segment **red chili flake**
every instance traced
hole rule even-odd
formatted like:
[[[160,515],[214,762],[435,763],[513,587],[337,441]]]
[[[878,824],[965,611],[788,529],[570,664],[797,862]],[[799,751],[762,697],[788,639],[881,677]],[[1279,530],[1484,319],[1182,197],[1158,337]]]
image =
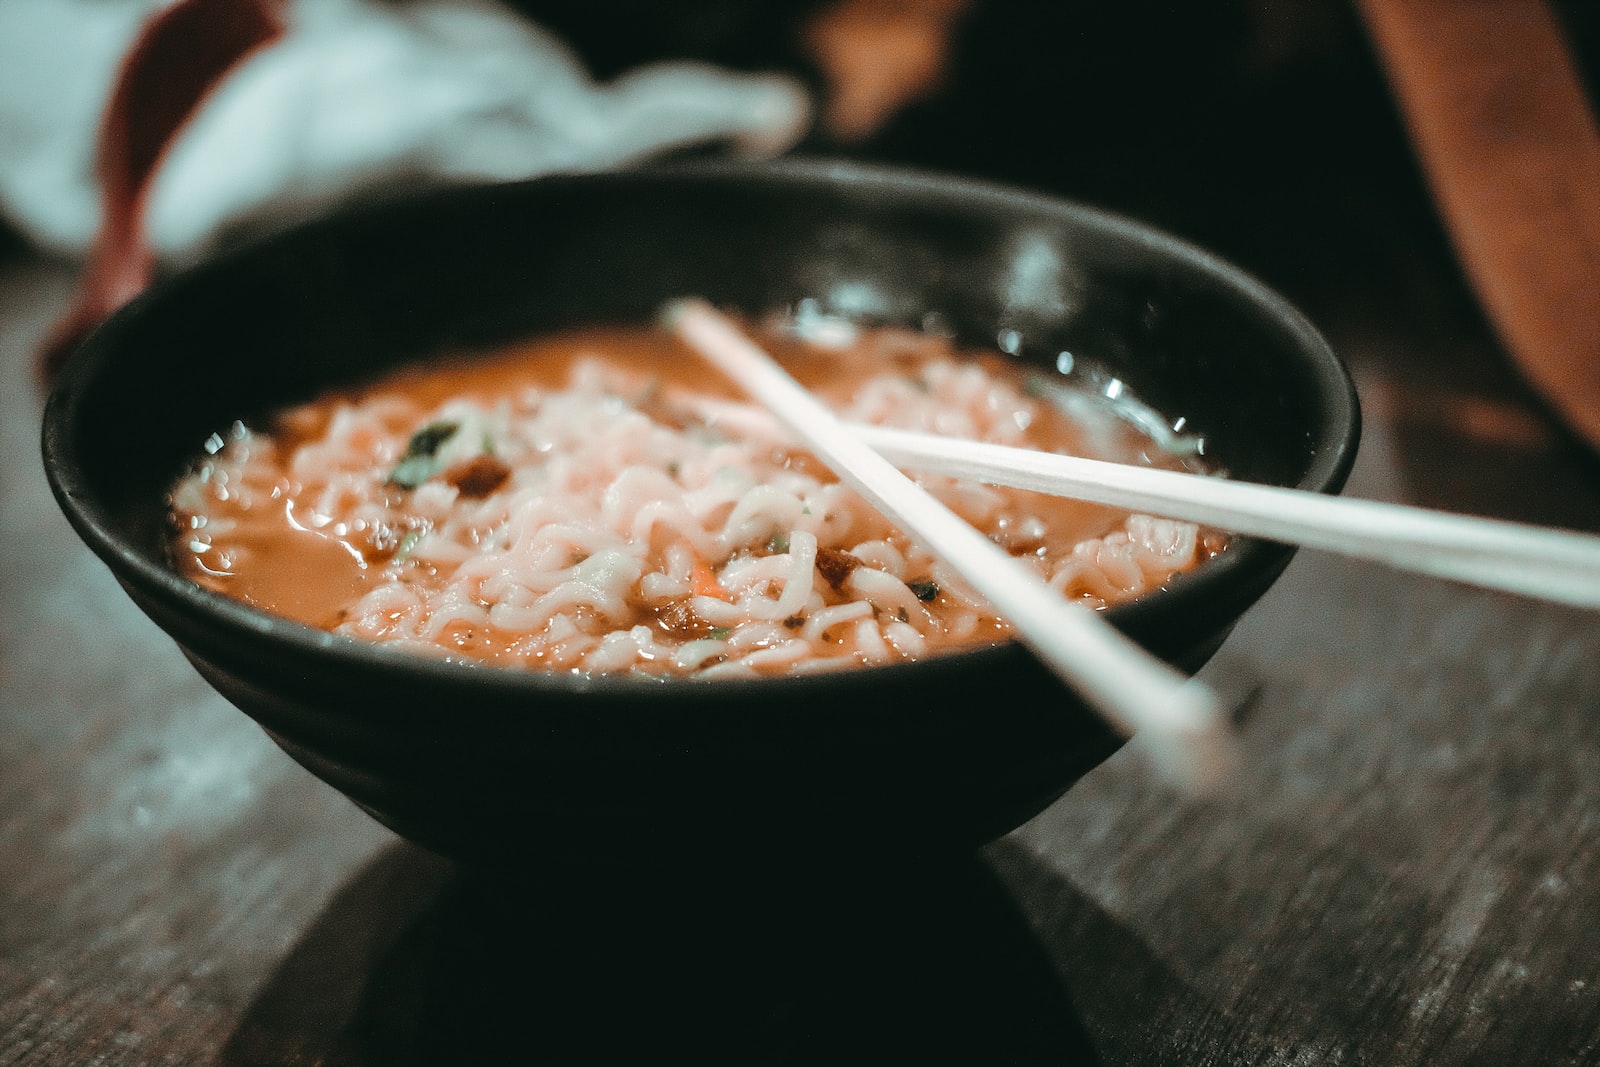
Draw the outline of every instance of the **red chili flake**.
[[[658,625],[665,633],[688,640],[711,636],[716,628],[699,616],[684,601],[673,601],[654,610],[654,614]]]
[[[817,570],[837,592],[854,569],[864,565],[864,561],[845,551],[829,548],[822,548],[817,552],[816,563]]]
[[[471,498],[482,498],[500,488],[511,476],[511,469],[503,462],[492,455],[481,454],[452,467],[444,475],[446,481],[457,488],[463,496]]]

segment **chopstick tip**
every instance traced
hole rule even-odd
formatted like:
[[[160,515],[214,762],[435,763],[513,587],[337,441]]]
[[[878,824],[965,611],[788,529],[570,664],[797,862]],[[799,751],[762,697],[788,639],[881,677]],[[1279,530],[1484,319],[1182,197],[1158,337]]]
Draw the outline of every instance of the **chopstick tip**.
[[[693,308],[706,306],[702,299],[681,296],[665,300],[658,309],[656,320],[661,328],[671,331],[677,331]]]
[[[1179,707],[1173,709],[1172,721],[1164,728],[1141,731],[1136,738],[1162,778],[1189,798],[1200,799],[1217,794],[1241,763],[1236,736],[1216,697],[1208,687],[1191,680],[1178,691]]]

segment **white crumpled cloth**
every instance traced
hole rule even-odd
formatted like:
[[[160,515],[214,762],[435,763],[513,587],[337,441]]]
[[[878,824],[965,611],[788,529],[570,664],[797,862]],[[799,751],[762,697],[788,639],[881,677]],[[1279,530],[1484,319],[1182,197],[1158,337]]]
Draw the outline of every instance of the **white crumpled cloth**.
[[[239,223],[303,218],[393,178],[445,181],[508,179],[619,167],[677,147],[722,142],[735,154],[770,157],[794,145],[811,123],[811,102],[799,82],[787,76],[742,74],[689,62],[655,64],[599,85],[567,46],[521,15],[487,0],[418,0],[392,5],[373,0],[289,0],[289,33],[233,69],[166,155],[147,204],[146,235],[157,257],[179,260],[201,256],[220,233]],[[54,254],[82,257],[95,235],[100,212],[94,176],[94,138],[118,65],[146,17],[162,5],[151,0],[3,0],[0,4],[0,212],[27,238]]]

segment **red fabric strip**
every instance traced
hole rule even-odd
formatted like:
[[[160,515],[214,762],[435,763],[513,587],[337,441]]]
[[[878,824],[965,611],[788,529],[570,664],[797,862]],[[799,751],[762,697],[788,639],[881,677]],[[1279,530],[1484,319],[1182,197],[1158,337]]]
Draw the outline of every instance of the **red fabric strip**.
[[[97,169],[103,211],[100,227],[82,272],[75,301],[44,342],[37,361],[42,376],[50,378],[85,336],[104,318],[142,290],[151,278],[152,260],[142,225],[147,196],[165,152],[217,84],[243,57],[279,38],[285,30],[280,0],[179,0],[154,15],[143,27],[123,61],[103,116],[97,144]]]

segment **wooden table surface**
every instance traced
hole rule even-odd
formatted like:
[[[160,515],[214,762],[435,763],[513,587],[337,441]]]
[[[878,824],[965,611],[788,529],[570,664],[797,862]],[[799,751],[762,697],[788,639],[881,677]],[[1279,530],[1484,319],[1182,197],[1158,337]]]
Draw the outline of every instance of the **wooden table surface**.
[[[339,1064],[668,1061],[761,1063],[900,1062],[1269,1065],[1600,1064],[1600,631],[1595,615],[1303,551],[1203,673],[1243,705],[1244,767],[1216,799],[1187,803],[1150,781],[1135,747],[1118,753],[1037,818],[969,860],[905,871],[796,870],[798,892],[780,902],[654,870],[584,890],[491,884],[397,839],[281,754],[250,721],[213,694],[66,528],[43,481],[36,442],[43,395],[27,370],[33,347],[69,294],[71,271],[12,248],[0,272],[0,1065]],[[1600,531],[1600,468],[1520,386],[1428,222],[1341,234],[1347,270],[1307,270],[1319,250],[1258,260],[1326,332],[1356,373],[1367,424],[1350,494]]]

